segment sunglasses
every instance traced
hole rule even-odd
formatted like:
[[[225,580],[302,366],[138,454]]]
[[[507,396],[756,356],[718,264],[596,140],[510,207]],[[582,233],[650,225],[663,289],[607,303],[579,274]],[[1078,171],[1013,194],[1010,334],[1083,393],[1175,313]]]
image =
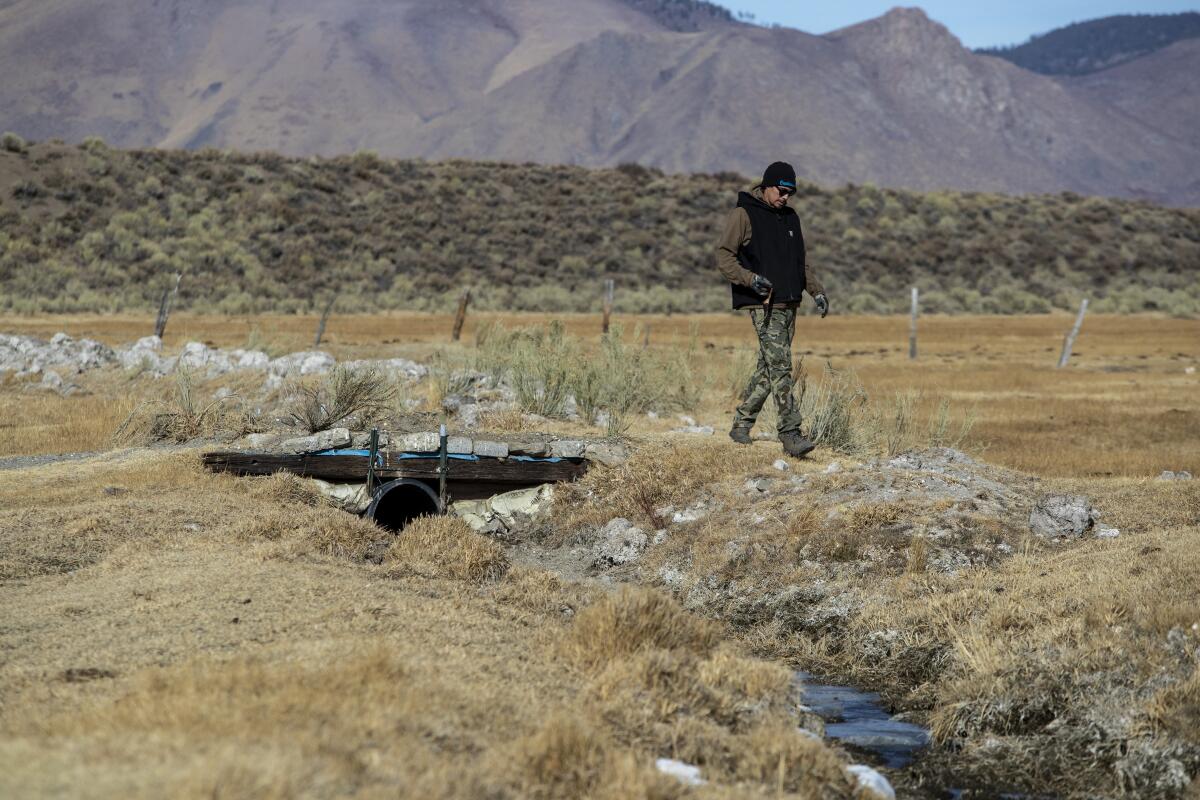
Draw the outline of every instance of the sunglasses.
[[[795,194],[796,190],[795,189],[778,186],[775,187],[782,197],[786,198],[791,196]]]

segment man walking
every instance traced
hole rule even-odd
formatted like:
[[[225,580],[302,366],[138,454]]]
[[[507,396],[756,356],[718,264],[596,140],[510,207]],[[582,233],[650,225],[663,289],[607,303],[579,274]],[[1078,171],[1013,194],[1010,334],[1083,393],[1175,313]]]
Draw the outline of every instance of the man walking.
[[[776,162],[767,167],[760,184],[748,192],[739,192],[737,206],[729,215],[717,248],[717,265],[723,276],[731,282],[733,309],[749,308],[759,343],[758,365],[736,412],[730,436],[736,443],[751,444],[750,432],[767,397],[773,394],[778,414],[778,436],[787,455],[802,457],[816,446],[800,433],[801,417],[792,393],[791,350],[796,315],[806,289],[814,299],[823,319],[829,310],[823,287],[807,267],[805,247],[798,214],[786,204],[797,188],[795,171],[788,163]]]

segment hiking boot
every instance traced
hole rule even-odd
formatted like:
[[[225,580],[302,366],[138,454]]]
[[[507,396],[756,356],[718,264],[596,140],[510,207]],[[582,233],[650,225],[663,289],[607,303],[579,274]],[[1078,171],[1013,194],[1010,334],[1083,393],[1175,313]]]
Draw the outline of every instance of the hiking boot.
[[[802,458],[814,449],[816,445],[811,441],[803,436],[797,431],[788,431],[779,434],[779,439],[785,453],[790,456],[798,458]]]
[[[750,434],[750,428],[736,425],[730,430],[729,435],[732,440],[741,444],[752,444],[752,440]]]

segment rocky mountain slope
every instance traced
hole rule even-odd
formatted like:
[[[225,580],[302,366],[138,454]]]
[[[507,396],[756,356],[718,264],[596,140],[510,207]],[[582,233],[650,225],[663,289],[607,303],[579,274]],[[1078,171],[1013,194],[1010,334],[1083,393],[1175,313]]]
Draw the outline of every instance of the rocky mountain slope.
[[[178,0],[113,0],[102,9],[78,0],[14,0],[0,7],[0,66],[7,78],[0,87],[1,126],[32,139],[101,137],[118,146],[217,147],[308,155],[373,150],[387,156],[552,162],[599,166],[635,161],[673,171],[759,171],[765,159],[788,157],[809,180],[832,185],[865,182],[922,189],[947,187],[1015,192],[1060,191],[1139,197],[1179,204],[1200,203],[1196,182],[1200,153],[1190,140],[1164,134],[1156,122],[1161,106],[1145,102],[1135,116],[1095,93],[965,49],[948,31],[916,9],[896,9],[878,19],[824,36],[738,24],[701,3],[605,0],[552,4],[532,0],[292,2],[282,6],[259,0],[217,0],[201,8]]]
[[[1064,79],[1070,90],[1084,93],[1093,103],[1118,109],[1132,119],[1191,147],[1200,149],[1200,81],[1195,80],[1200,71],[1200,37],[1177,42],[1157,52],[1122,65],[1089,75]],[[1194,174],[1192,188],[1186,191],[1196,191],[1199,176]]]

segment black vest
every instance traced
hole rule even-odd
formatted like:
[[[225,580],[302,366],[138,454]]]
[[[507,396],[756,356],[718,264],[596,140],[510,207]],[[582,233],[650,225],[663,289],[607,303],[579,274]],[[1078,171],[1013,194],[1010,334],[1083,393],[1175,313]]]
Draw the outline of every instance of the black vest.
[[[772,282],[774,288],[772,304],[799,303],[806,286],[805,273],[806,251],[798,215],[792,208],[785,206],[777,211],[747,192],[739,192],[737,206],[746,210],[751,226],[751,239],[748,245],[740,248],[737,255],[739,263],[747,270],[765,277]],[[765,299],[748,287],[732,284],[733,309],[762,305]]]

